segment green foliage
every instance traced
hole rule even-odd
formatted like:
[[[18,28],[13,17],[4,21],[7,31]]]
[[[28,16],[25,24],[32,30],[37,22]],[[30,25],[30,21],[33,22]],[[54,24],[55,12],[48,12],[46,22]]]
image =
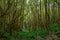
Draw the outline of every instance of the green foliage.
[[[59,30],[60,29],[58,24],[56,23],[55,23],[50,27],[51,31],[52,32],[57,33]]]
[[[47,29],[38,29],[34,32],[38,34],[36,35],[39,36],[44,37],[48,35],[48,33]]]
[[[43,29],[42,31],[41,29],[40,36],[43,37],[44,37],[48,35],[48,33],[47,29]]]
[[[11,33],[6,33],[8,32],[4,33],[4,36],[6,36],[8,40],[14,40],[16,39],[9,34]]]
[[[5,32],[7,33],[4,33],[4,37],[5,36],[10,40],[16,40],[20,38],[21,37],[32,38],[36,38],[34,37],[40,36],[44,38],[44,37],[48,35],[48,30],[46,28],[42,29],[38,29],[40,28],[36,29],[35,31],[23,30],[25,31],[19,31],[18,34],[16,38],[12,37],[9,33]],[[54,31],[55,33],[59,31],[59,25],[56,23],[55,23],[50,27],[50,31],[53,33]]]
[[[19,34],[21,36],[32,37],[40,36],[43,37],[47,36],[48,32],[46,29],[41,29],[43,30],[40,29],[36,29],[38,30],[26,32],[24,31],[20,31]]]

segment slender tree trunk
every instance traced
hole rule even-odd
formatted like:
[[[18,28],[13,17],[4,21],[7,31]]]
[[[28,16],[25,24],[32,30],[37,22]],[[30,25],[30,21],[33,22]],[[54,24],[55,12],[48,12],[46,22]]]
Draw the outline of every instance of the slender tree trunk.
[[[49,23],[50,19],[48,11],[48,0],[45,0],[45,26],[47,29],[49,33]]]

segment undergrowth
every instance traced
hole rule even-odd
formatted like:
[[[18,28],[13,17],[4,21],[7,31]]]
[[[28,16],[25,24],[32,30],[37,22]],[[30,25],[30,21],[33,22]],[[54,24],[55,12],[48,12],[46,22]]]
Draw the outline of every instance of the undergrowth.
[[[48,35],[48,31],[45,27],[45,29],[38,29],[40,28],[36,29],[35,31],[27,31],[29,30],[25,31],[19,31],[17,37],[15,38],[10,35],[11,34],[6,32],[5,31],[4,36],[6,36],[8,40],[19,40],[21,36],[22,37],[31,38],[37,38],[35,37],[40,36],[44,38],[44,37]],[[59,29],[59,25],[56,23],[54,23],[50,28],[50,32],[53,33],[58,33],[60,30]]]

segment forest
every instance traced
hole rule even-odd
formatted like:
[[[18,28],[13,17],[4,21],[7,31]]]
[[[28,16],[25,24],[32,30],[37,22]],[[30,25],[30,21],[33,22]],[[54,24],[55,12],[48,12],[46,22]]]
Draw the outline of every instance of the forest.
[[[60,40],[60,0],[0,0],[0,40]]]

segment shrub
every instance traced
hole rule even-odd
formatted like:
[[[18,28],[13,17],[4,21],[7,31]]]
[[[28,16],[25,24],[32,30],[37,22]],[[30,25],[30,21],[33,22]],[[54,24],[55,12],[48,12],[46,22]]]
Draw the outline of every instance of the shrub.
[[[56,33],[60,31],[59,25],[56,23],[54,23],[50,28],[50,29],[52,33]]]

